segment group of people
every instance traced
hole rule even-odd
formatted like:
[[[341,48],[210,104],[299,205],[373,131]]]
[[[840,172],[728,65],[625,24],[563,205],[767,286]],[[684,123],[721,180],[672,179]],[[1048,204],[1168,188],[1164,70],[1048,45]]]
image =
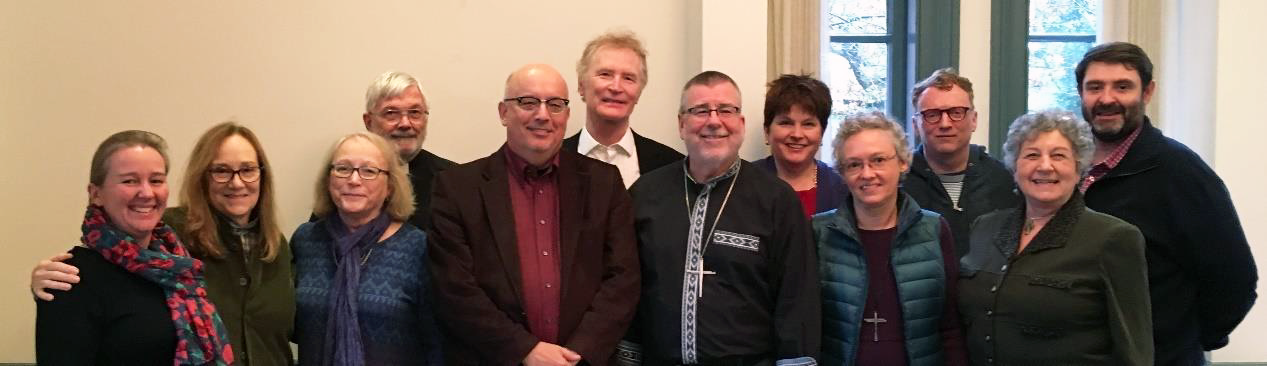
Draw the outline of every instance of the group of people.
[[[951,69],[940,69],[914,87],[912,129],[919,144],[911,149],[904,128],[880,111],[847,116],[832,140],[834,167],[816,159],[833,103],[827,86],[810,76],[784,75],[768,83],[762,128],[772,156],[752,163],[738,158],[746,127],[738,84],[724,73],[705,70],[684,83],[676,122],[686,155],[632,131],[629,119],[648,80],[645,49],[631,32],[610,32],[590,41],[577,64],[578,93],[587,106],[584,129],[564,139],[571,110],[568,85],[551,65],[527,64],[509,75],[498,111],[507,141],[487,157],[458,165],[421,148],[430,112],[418,81],[404,73],[385,72],[366,91],[365,131],[344,136],[332,145],[317,172],[312,219],[286,239],[277,225],[272,168],[256,135],[238,123],[220,123],[200,137],[188,162],[178,207],[167,209],[167,153],[162,137],[143,131],[124,131],[106,138],[93,156],[81,246],[37,264],[30,280],[37,299],[36,360],[42,364],[291,365],[293,341],[302,365],[817,365],[1022,365],[1199,365],[1205,351],[1221,347],[1255,301],[1256,269],[1229,194],[1215,173],[1184,145],[1163,136],[1142,112],[1153,94],[1152,65],[1142,49],[1127,43],[1102,44],[1089,50],[1075,71],[1083,113],[1051,110],[1025,114],[1011,124],[1000,162],[969,141],[977,123],[971,82]]]

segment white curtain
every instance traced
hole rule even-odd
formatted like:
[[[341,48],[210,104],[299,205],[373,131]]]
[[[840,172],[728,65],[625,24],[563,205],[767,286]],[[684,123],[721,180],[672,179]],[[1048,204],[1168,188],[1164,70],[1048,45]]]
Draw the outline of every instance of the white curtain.
[[[767,79],[772,80],[782,74],[807,74],[817,76],[820,67],[821,35],[821,0],[768,0],[768,26]]]

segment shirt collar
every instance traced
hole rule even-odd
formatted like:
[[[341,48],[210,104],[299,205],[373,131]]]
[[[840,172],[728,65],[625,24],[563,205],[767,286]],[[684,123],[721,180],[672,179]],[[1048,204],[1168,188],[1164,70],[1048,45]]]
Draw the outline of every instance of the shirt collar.
[[[1121,161],[1129,150],[1133,143],[1138,137],[1145,126],[1141,123],[1132,133],[1125,138],[1121,144],[1108,154],[1104,160],[1093,165],[1104,165],[1109,169],[1115,168]]]
[[[544,176],[556,170],[559,163],[559,154],[557,153],[547,161],[546,165],[542,167],[536,167],[532,166],[525,160],[516,154],[506,145],[503,149],[506,157],[508,170],[517,179],[522,181],[525,177],[536,178]]]
[[[636,155],[636,150],[634,142],[632,130],[627,128],[621,139],[609,147],[620,147],[616,150],[627,156],[632,156]],[[578,153],[587,155],[593,150],[601,144],[595,140],[587,129],[583,127],[580,133],[578,144]]]

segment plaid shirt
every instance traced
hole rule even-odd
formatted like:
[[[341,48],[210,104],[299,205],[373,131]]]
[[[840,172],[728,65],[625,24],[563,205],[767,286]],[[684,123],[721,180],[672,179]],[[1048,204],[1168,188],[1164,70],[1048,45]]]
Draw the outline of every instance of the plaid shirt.
[[[1088,188],[1095,182],[1104,176],[1119,164],[1142,131],[1144,126],[1140,125],[1131,134],[1102,161],[1093,165],[1079,187],[1080,192],[1085,193]]]

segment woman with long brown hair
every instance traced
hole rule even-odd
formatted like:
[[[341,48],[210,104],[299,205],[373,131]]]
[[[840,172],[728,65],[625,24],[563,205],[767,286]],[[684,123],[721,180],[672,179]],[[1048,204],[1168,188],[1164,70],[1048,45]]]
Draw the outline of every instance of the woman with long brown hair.
[[[173,227],[192,257],[203,262],[207,296],[216,306],[227,330],[238,365],[291,365],[294,359],[289,344],[289,335],[293,327],[295,303],[290,250],[278,226],[273,179],[267,157],[256,135],[249,129],[234,122],[224,122],[213,127],[203,134],[195,145],[185,172],[180,196],[181,206],[166,210],[162,217],[164,223]],[[32,288],[41,299],[51,300],[53,296],[44,289],[69,290],[72,283],[78,283],[77,269],[61,262],[70,256],[59,255],[40,264],[32,274]]]

